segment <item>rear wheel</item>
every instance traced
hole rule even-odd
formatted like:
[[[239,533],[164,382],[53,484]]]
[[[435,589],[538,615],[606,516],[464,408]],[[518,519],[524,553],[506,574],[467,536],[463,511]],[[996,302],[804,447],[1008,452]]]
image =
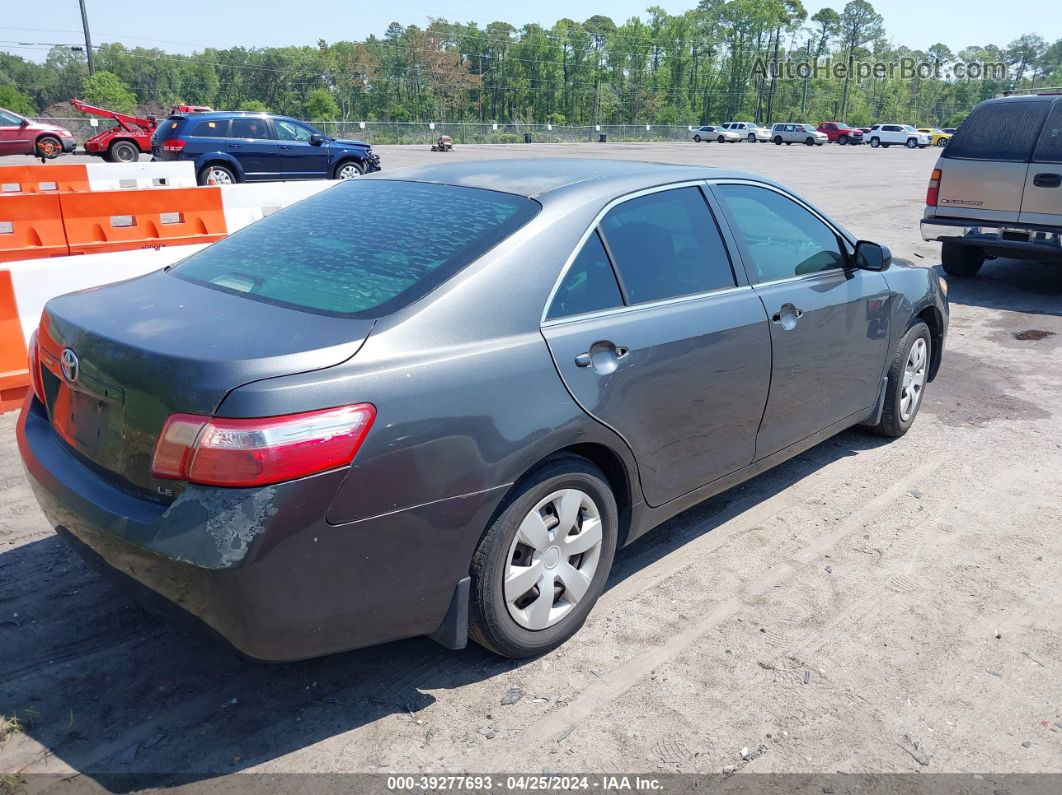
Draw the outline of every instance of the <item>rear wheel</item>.
[[[916,321],[900,341],[889,367],[885,400],[880,422],[871,428],[876,432],[889,437],[898,437],[904,435],[912,425],[920,407],[928,378],[932,349],[932,342],[928,326],[923,321]]]
[[[872,137],[870,141],[870,146],[873,148],[878,148],[880,145],[880,139],[877,137]]]
[[[701,136],[697,135],[694,135],[693,138],[694,142],[700,143],[702,140]]]
[[[528,476],[483,537],[473,557],[471,569],[470,636],[477,643],[501,655],[514,658],[543,654],[562,644],[580,628],[603,589],[616,550],[618,515],[615,499],[602,472],[583,458],[567,455],[550,460]]]
[[[122,140],[114,142],[109,149],[109,158],[111,162],[119,162],[124,163],[137,162],[139,159],[140,152],[137,146],[129,141]]]
[[[59,156],[62,152],[62,144],[60,140],[53,136],[42,136],[37,140],[36,147],[36,152],[37,156],[43,159],[53,159]]]
[[[985,252],[981,248],[953,243],[943,242],[942,247],[942,262],[943,270],[949,275],[959,277],[971,277],[976,275],[982,267],[985,260]]]
[[[236,184],[238,180],[234,172],[228,167],[218,164],[209,164],[201,170],[198,176],[198,185],[223,185]]]

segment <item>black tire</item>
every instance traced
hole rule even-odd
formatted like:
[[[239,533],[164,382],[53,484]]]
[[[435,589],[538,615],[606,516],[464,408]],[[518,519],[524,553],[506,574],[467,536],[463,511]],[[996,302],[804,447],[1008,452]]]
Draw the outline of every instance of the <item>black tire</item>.
[[[781,136],[776,136],[774,139],[774,143],[777,145],[781,145],[783,142]]]
[[[561,645],[579,630],[604,588],[617,546],[618,512],[614,496],[602,472],[587,460],[573,455],[563,455],[546,461],[518,484],[481,540],[473,556],[470,572],[471,579],[469,629],[471,640],[500,655],[511,658],[529,657],[543,654]],[[509,553],[521,523],[537,504],[553,492],[563,488],[577,488],[588,494],[598,507],[602,526],[602,543],[597,567],[585,594],[557,624],[537,631],[520,626],[509,612],[504,595],[503,584]]]
[[[919,146],[916,138],[908,138],[905,145],[909,148],[915,148]]]
[[[54,136],[48,135],[44,135],[37,139],[35,146],[36,156],[43,160],[57,158],[63,151],[62,144],[60,140]]]
[[[884,143],[882,144],[882,148],[889,148],[890,144]]]
[[[807,137],[809,138],[806,138],[805,143],[809,147],[814,145],[815,143],[815,139],[811,137]]]
[[[343,171],[351,168],[357,173],[352,177],[345,177],[348,179],[364,174],[364,167],[356,161],[348,159],[338,163],[333,173],[333,179],[341,180],[345,178],[340,176]]]
[[[756,143],[756,136],[754,133],[750,133],[747,139],[749,143]]]
[[[969,246],[960,244],[944,242],[942,246],[942,263],[943,269],[948,275],[958,277],[974,277],[982,267],[986,257],[984,250],[975,246]]]
[[[120,140],[112,143],[108,150],[108,154],[110,162],[118,162],[125,163],[136,162],[139,160],[140,150],[133,142],[126,140]]]
[[[228,175],[229,184],[233,184],[239,181],[232,169],[226,166],[215,163],[204,166],[197,176],[197,181],[200,186],[209,185],[210,171],[221,172]],[[225,184],[223,181],[221,184]]]
[[[894,353],[887,372],[888,381],[881,420],[877,425],[871,427],[872,431],[881,435],[893,438],[903,436],[913,424],[924,399],[924,389],[928,381],[923,384],[923,391],[920,395],[911,415],[905,420],[901,417],[904,372],[908,357],[917,339],[924,339],[926,346],[926,364],[927,376],[932,356],[932,340],[928,326],[920,320],[914,322],[900,341]]]
[[[719,135],[717,138],[717,142],[720,143],[725,143],[726,141],[725,137],[723,135]]]
[[[693,139],[695,143],[699,143],[703,140],[702,139],[699,135],[694,135]]]
[[[846,145],[848,142],[848,136],[845,134],[841,134],[838,138],[837,142],[841,145]]]
[[[944,147],[948,144],[948,139],[940,138],[936,144],[937,147]]]
[[[873,148],[877,148],[881,145],[879,137],[872,137],[870,141],[870,146]]]

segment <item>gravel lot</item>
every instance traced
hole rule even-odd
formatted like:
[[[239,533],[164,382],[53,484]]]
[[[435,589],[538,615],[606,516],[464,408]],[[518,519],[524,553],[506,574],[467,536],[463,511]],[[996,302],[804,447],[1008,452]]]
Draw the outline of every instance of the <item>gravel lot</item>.
[[[27,726],[0,743],[0,771],[80,773],[106,785],[108,774],[183,772],[204,780],[241,772],[643,771],[648,772],[1062,772],[1062,371],[1062,268],[995,260],[974,280],[951,282],[952,322],[944,363],[912,432],[895,443],[852,430],[674,519],[620,553],[607,591],[579,636],[551,655],[524,663],[500,660],[475,647],[454,654],[423,638],[298,664],[259,666],[242,662],[210,641],[144,613],[93,573],[51,533],[25,484],[13,437],[14,415],[0,416],[0,715],[18,714]],[[691,144],[460,146],[451,154],[431,154],[426,147],[377,147],[386,168],[456,159],[559,156],[620,158],[715,165],[769,174],[805,194],[860,236],[890,244],[895,255],[929,267],[939,263],[939,246],[921,242],[917,227],[934,150]],[[1028,330],[1052,332],[1042,339],[1018,340]]]

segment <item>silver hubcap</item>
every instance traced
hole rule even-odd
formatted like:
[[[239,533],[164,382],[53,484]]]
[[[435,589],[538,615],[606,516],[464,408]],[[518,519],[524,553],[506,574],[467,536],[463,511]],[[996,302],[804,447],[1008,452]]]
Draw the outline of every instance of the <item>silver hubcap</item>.
[[[509,551],[504,578],[504,598],[510,615],[521,626],[530,630],[543,630],[563,620],[587,593],[601,557],[602,527],[599,509],[589,495],[577,489],[564,489],[551,494],[539,502],[523,519]]]
[[[211,178],[215,184],[222,185],[232,184],[233,180],[228,172],[217,168],[211,168],[208,172],[208,183]]]
[[[346,165],[340,169],[338,177],[341,180],[347,180],[352,179],[360,175],[360,173],[356,166],[352,165]]]
[[[915,414],[921,399],[926,381],[927,347],[925,340],[921,337],[916,340],[910,352],[905,366],[900,401],[900,416],[902,421],[906,422]]]

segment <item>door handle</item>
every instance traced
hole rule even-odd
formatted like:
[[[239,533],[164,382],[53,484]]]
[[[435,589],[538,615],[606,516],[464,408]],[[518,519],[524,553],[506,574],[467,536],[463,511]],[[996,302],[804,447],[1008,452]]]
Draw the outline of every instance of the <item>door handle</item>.
[[[291,150],[293,147],[289,145],[281,145],[280,148],[284,150]]]
[[[629,355],[630,349],[624,346],[617,346],[610,341],[594,342],[589,351],[581,353],[575,356],[574,362],[577,367],[583,368],[592,367],[600,374],[608,374],[615,371],[619,365],[619,361]]]
[[[788,331],[793,329],[804,313],[802,310],[789,303],[782,305],[778,312],[770,318],[773,323],[781,325],[782,328]]]
[[[1057,188],[1062,186],[1062,174],[1054,173],[1042,173],[1034,175],[1033,186],[1044,188]]]
[[[239,144],[230,143],[228,146],[229,149],[237,149],[241,148],[241,145]]]

